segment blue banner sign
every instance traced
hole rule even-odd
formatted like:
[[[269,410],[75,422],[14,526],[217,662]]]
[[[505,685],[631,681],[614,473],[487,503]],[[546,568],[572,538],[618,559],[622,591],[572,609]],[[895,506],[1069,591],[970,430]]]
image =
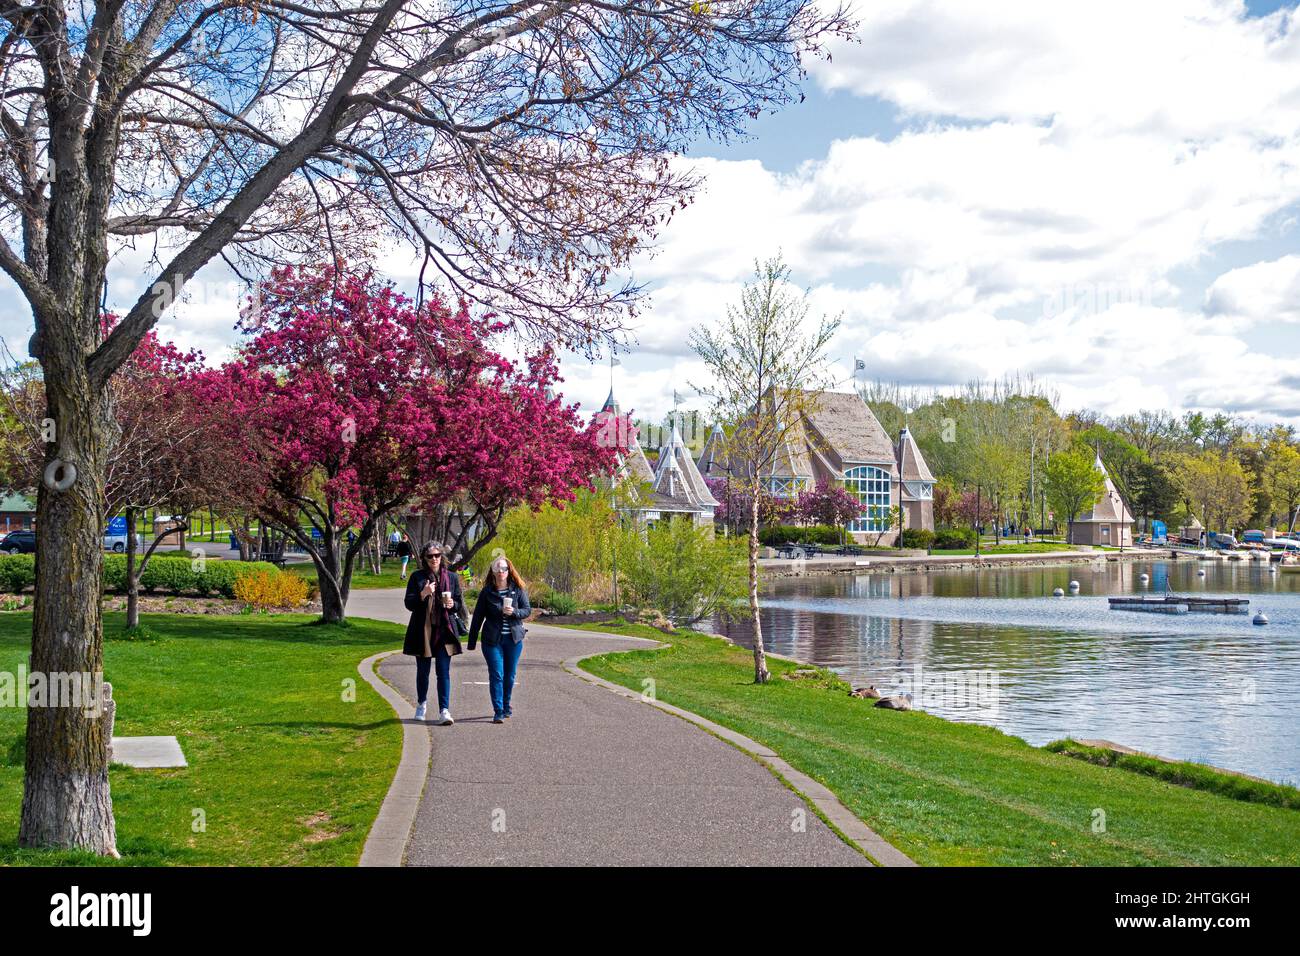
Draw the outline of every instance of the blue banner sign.
[[[116,536],[124,536],[127,531],[127,521],[125,516],[118,516],[110,519],[107,528],[107,533]]]

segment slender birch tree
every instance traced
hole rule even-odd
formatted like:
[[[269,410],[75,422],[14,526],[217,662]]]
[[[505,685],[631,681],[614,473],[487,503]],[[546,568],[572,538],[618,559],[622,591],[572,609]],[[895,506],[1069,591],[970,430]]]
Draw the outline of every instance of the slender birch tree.
[[[807,295],[791,286],[789,268],[779,255],[755,265],[755,280],[743,288],[739,307],[728,307],[726,318],[715,325],[698,326],[690,332],[689,345],[707,365],[713,381],[693,387],[712,400],[715,419],[724,425],[729,437],[723,437],[722,456],[733,467],[733,481],[749,492],[749,599],[752,621],[755,683],[768,681],[758,593],[759,517],[763,488],[784,445],[804,439],[803,419],[816,410],[819,393],[831,384],[825,373],[826,350],[841,320],[823,317],[810,324]]]

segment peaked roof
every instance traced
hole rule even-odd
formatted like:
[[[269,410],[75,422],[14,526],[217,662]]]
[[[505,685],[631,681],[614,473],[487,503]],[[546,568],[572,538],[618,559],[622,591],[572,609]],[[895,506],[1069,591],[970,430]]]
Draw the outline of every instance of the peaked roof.
[[[896,460],[893,443],[870,409],[857,393],[811,392],[813,409],[808,418],[813,428],[835,456],[842,462],[892,463]]]
[[[636,441],[632,441],[625,454],[620,452],[620,480],[625,480],[629,478],[639,483],[652,482],[655,476],[641,446]]]
[[[786,440],[777,451],[770,464],[764,471],[765,477],[794,477],[811,478],[813,474],[806,438],[806,431],[797,423],[790,431]]]
[[[897,460],[899,468],[899,476],[902,481],[914,481],[931,482],[935,480],[927,465],[915,440],[909,429],[905,425],[900,433],[897,451]]]
[[[640,445],[634,436],[634,429],[630,421],[609,423],[608,419],[610,415],[617,419],[623,417],[611,387],[610,392],[604,404],[594,417],[598,420],[604,419],[613,432],[612,437],[617,449],[617,459],[615,467],[615,481],[620,482],[630,479],[638,483],[650,482],[654,480],[654,473]]]
[[[1101,472],[1104,478],[1105,490],[1101,498],[1091,509],[1075,519],[1076,523],[1087,522],[1133,523],[1133,517],[1125,505],[1116,487],[1110,477],[1098,453],[1093,466]]]
[[[725,473],[728,464],[723,447],[725,440],[725,434],[719,423],[715,424],[703,446],[699,457],[696,461],[697,467],[701,474],[707,477],[711,474],[711,470]]]
[[[654,477],[654,504],[664,510],[698,511],[707,508],[717,507],[719,503],[712,496],[686,445],[674,419],[669,442],[661,448]]]

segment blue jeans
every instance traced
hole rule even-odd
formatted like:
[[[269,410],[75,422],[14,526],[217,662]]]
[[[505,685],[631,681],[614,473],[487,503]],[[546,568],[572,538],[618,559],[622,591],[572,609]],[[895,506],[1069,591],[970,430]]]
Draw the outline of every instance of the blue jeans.
[[[511,715],[511,695],[515,682],[517,664],[522,652],[523,642],[516,643],[507,636],[495,645],[483,644],[483,651],[489,674],[489,690],[495,718]]]
[[[416,683],[418,703],[424,704],[427,700],[429,687],[430,663],[436,663],[436,682],[439,710],[449,709],[450,691],[450,667],[451,657],[444,648],[439,646],[436,657],[430,658],[416,657],[417,668]]]

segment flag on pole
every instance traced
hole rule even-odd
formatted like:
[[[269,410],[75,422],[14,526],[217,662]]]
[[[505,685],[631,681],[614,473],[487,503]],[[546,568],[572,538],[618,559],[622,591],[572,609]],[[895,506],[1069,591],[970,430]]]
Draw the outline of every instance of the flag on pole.
[[[865,371],[865,364],[864,360],[855,357],[854,362],[854,372]]]

